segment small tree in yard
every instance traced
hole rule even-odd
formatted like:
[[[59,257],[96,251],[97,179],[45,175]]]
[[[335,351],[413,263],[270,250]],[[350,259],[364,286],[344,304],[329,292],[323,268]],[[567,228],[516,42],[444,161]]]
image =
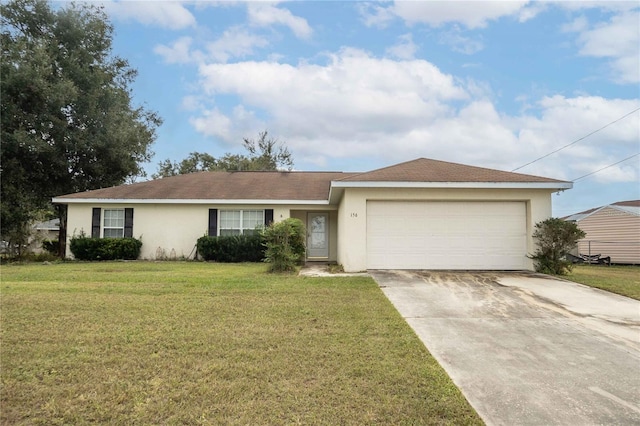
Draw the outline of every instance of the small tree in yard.
[[[264,229],[263,234],[266,248],[265,255],[265,262],[270,263],[270,271],[275,272],[290,272],[295,271],[297,265],[303,261],[305,253],[305,236],[306,232],[303,222],[298,219],[290,218],[273,224]]]
[[[550,218],[536,224],[533,236],[537,241],[538,247],[531,258],[534,260],[536,271],[541,273],[563,275],[571,270],[572,264],[565,257],[566,253],[575,247],[579,239],[584,238],[585,234],[574,222],[570,222],[557,218]]]

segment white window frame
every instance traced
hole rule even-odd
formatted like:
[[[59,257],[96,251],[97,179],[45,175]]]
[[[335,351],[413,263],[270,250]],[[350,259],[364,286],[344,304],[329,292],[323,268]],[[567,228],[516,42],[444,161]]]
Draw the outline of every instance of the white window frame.
[[[218,236],[241,235],[246,235],[254,232],[257,226],[264,226],[265,216],[265,210],[253,209],[229,209],[225,210],[220,210],[218,217]],[[233,213],[239,213],[239,219],[235,225],[238,227],[223,227],[223,222],[231,220],[223,216]],[[245,224],[246,221],[250,220],[247,216],[258,212],[257,222],[252,220],[253,225]]]
[[[125,221],[125,208],[118,209],[117,207],[112,209],[102,209],[102,218],[101,222],[102,232],[102,238],[120,238],[124,237]],[[121,227],[119,223],[113,223],[114,219],[119,221],[120,218],[114,218],[110,217],[110,212],[120,212],[121,216]],[[106,235],[108,231],[118,231],[119,235]],[[107,220],[110,220],[109,224],[107,224]],[[109,215],[106,213],[109,212]]]

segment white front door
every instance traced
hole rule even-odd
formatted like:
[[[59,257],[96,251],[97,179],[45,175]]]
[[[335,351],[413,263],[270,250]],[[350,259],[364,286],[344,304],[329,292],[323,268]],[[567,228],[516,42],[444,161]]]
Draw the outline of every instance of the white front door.
[[[310,259],[325,259],[329,257],[329,218],[327,213],[308,213],[307,228],[307,257]]]

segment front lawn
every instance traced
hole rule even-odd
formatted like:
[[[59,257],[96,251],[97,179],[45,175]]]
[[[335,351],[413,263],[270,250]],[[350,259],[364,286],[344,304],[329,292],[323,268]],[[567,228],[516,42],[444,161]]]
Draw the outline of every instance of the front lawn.
[[[629,297],[640,300],[640,267],[636,266],[631,266],[615,265],[610,267],[603,265],[575,265],[571,273],[563,278],[576,282],[598,288]]]
[[[114,262],[2,266],[0,345],[1,379],[0,424],[71,424],[94,423],[129,424],[482,424],[475,412],[371,279],[360,277],[320,278],[268,275],[263,264],[227,265],[189,262]]]

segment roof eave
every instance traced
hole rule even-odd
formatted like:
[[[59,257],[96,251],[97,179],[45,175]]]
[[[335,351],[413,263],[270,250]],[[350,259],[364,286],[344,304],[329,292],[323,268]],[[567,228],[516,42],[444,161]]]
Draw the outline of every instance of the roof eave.
[[[247,205],[328,205],[328,200],[301,200],[245,199],[142,199],[102,198],[72,198],[56,197],[51,200],[55,204],[189,204],[210,205],[214,204],[223,205],[236,205],[240,204]]]
[[[485,189],[540,189],[563,190],[570,189],[574,186],[572,182],[556,181],[558,182],[418,182],[396,181],[359,181],[355,182],[349,181],[332,181],[332,188],[429,188],[462,188]]]

